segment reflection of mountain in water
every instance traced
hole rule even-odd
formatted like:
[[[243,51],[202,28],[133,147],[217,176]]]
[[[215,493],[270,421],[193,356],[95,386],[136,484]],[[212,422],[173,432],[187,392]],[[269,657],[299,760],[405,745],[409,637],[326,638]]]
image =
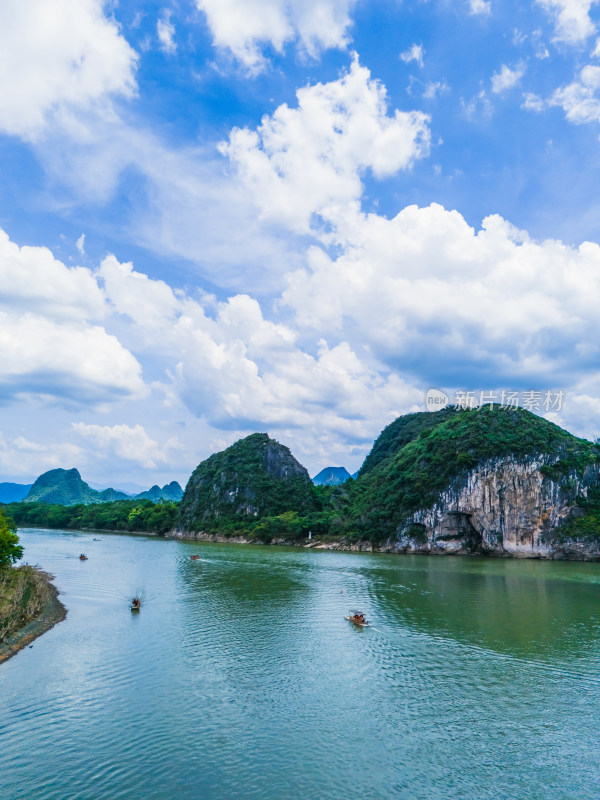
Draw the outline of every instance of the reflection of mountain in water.
[[[600,626],[600,576],[597,565],[512,560],[462,559],[442,559],[407,556],[394,559],[394,565],[371,573],[375,595],[388,624],[402,624],[434,636],[447,637],[514,656],[552,659],[585,654],[598,646]]]

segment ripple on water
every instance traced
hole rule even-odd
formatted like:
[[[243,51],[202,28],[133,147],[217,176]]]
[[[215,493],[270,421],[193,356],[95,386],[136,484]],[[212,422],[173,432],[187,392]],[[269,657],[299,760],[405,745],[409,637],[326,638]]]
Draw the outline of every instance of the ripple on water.
[[[88,536],[39,531],[22,534],[28,558],[53,571],[69,612],[67,620],[0,668],[2,699],[0,710],[3,768],[0,774],[0,796],[9,800],[58,800],[242,798],[391,798],[424,799],[593,798],[600,796],[598,719],[600,650],[596,596],[600,567],[575,569],[453,559],[425,559],[199,544],[120,536],[91,543]],[[343,619],[354,605],[363,609],[373,626],[362,630]],[[132,615],[128,601],[139,592],[144,597],[141,613]],[[75,557],[85,548],[91,558],[82,563]]]

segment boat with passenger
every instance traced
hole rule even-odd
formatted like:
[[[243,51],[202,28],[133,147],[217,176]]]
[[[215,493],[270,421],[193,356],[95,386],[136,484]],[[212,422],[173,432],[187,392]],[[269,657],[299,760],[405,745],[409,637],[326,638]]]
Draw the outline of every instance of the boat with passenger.
[[[349,614],[345,618],[356,625],[363,627],[369,625],[369,624],[365,617],[364,613],[356,610],[351,610]]]
[[[141,608],[141,598],[139,597],[135,597],[132,599],[131,606],[131,610],[132,612],[139,611]]]
[[[79,557],[80,560],[88,560],[88,557],[83,553],[81,553]]]

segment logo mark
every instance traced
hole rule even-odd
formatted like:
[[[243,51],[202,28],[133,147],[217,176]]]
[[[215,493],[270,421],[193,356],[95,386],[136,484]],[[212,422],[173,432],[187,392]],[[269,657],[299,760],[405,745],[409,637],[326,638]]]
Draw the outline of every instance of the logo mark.
[[[449,397],[440,389],[431,388],[426,393],[425,399],[426,401],[426,409],[429,411],[436,411],[445,407],[449,402]]]

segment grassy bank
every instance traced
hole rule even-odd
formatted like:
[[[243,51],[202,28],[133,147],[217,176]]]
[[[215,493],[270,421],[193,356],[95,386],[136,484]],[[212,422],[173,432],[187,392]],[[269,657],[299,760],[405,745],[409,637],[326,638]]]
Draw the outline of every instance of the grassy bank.
[[[52,577],[28,565],[17,568],[7,567],[0,569],[0,662],[12,655],[65,617],[66,611],[57,598],[57,591],[50,581]]]

